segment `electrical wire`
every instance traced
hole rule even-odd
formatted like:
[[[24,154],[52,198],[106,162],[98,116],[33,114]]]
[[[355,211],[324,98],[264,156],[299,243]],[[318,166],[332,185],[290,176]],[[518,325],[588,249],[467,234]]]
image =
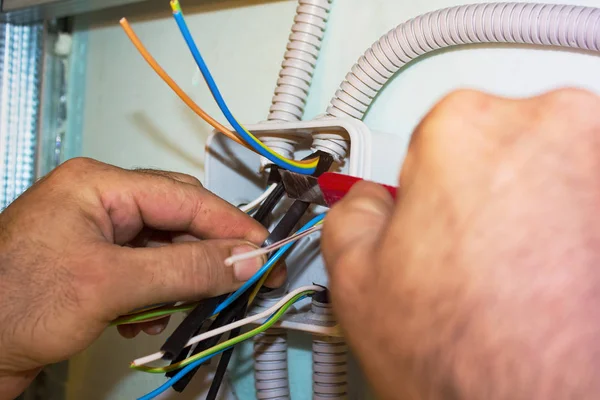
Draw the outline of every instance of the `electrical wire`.
[[[276,188],[265,200],[253,216],[253,219],[257,220],[260,223],[266,228],[268,228],[269,222],[269,216],[277,205],[285,195],[285,188],[283,183],[279,182]]]
[[[122,18],[119,23],[132,43],[136,48],[140,54],[149,65],[175,93],[181,100],[201,118],[218,131],[237,143],[242,145],[250,150],[255,151],[254,149],[223,125],[213,118],[195,103],[177,84],[150,54],[132,28],[126,18]]]
[[[275,164],[285,169],[302,174],[310,175],[314,172],[320,159],[316,158],[310,160],[302,161],[291,160],[282,156],[264,144],[250,132],[239,123],[233,115],[226,104],[200,52],[195,43],[186,23],[178,0],[171,0],[170,4],[173,11],[173,15],[182,35],[208,86],[214,98],[225,117],[240,137],[244,140],[258,153],[268,159]]]
[[[249,297],[248,304],[250,305],[255,301],[256,297],[272,272],[272,270],[269,270],[263,275],[253,289]]]
[[[277,251],[258,271],[235,292],[233,293],[215,309],[214,314],[221,312],[246,291],[260,280],[261,277],[274,266],[285,253],[292,247],[294,243],[288,243]],[[319,214],[297,231],[301,233],[311,228],[324,219],[325,214]]]
[[[216,352],[196,361],[182,369],[174,376],[162,385],[156,389],[149,393],[137,399],[139,400],[151,400],[155,398],[167,390],[180,380],[191,371],[202,364],[206,362],[215,356],[227,350],[225,349],[220,351]]]
[[[188,311],[193,309],[197,304],[197,302],[193,303],[188,303],[176,306],[161,307],[138,313],[122,316],[112,321],[110,326],[116,326],[136,323],[153,321],[175,313]]]
[[[324,290],[323,287],[315,285],[311,285],[298,288],[291,292],[271,307],[260,313],[251,316],[244,319],[204,333],[191,338],[185,345],[186,348],[210,338],[232,330],[238,327],[241,327],[262,319],[274,314],[279,309],[298,295],[302,293],[317,292]],[[135,366],[139,366],[147,364],[151,362],[159,360],[164,356],[165,352],[161,351],[136,359],[131,364]]]
[[[223,351],[232,346],[234,346],[263,332],[275,324],[281,317],[293,304],[311,294],[315,292],[312,291],[308,291],[296,295],[283,306],[264,323],[258,327],[250,331],[221,343],[184,360],[164,367],[153,367],[130,365],[130,368],[143,372],[160,374],[176,370],[187,366],[209,355]]]
[[[260,206],[277,188],[278,184],[274,183],[268,187],[266,191],[257,198],[251,202],[242,206],[238,208],[245,213],[250,213]]]
[[[241,261],[257,257],[267,254],[284,246],[289,243],[292,243],[298,240],[318,231],[322,229],[322,222],[319,222],[318,224],[312,227],[307,230],[293,235],[287,238],[264,247],[244,253],[232,256],[226,258],[224,262],[226,266],[231,266],[235,263]]]

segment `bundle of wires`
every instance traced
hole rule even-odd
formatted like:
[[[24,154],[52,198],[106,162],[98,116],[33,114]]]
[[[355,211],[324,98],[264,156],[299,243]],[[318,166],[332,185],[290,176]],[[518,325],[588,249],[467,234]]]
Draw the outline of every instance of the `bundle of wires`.
[[[155,390],[140,398],[140,400],[149,400],[154,398],[182,379],[188,373],[215,356],[226,351],[235,345],[254,336],[265,331],[278,321],[285,312],[289,310],[295,303],[312,294],[323,289],[317,286],[306,286],[298,289],[291,293],[270,309],[265,312],[230,325],[221,328],[219,332],[209,332],[201,337],[191,339],[188,345],[190,345],[207,339],[213,335],[219,334],[225,331],[232,330],[255,321],[261,318],[266,314],[272,313],[263,324],[256,328],[244,334],[235,337],[185,360],[178,363],[165,367],[147,367],[142,365],[161,357],[159,353],[134,361],[131,367],[135,369],[150,373],[163,373],[179,369],[179,372],[168,381]]]
[[[314,292],[319,287],[293,292],[276,309],[272,309],[266,321],[257,328],[241,335],[239,330],[254,317],[245,318],[246,312],[276,264],[301,236],[315,232],[311,228],[322,222],[324,215],[317,216],[299,230],[299,237],[287,237],[309,207],[308,203],[296,201],[277,225],[265,243],[265,247],[285,239],[280,245],[269,247],[270,252],[281,246],[258,272],[238,290],[226,297],[208,299],[202,302],[177,305],[163,305],[129,314],[118,319],[113,324],[135,323],[159,318],[174,312],[192,311],[163,346],[160,352],[154,354],[152,361],[162,358],[172,361],[170,365],[162,367],[149,367],[135,362],[131,368],[152,373],[166,373],[170,378],[163,386],[141,398],[145,400],[153,398],[172,386],[179,391],[183,390],[199,366],[218,354],[223,353],[208,398],[215,398],[219,386],[230,357],[233,346],[269,328],[296,302]],[[120,23],[128,37],[146,61],[163,80],[193,111],[217,130],[239,144],[268,159],[278,167],[298,173],[316,175],[328,169],[333,161],[329,156],[319,152],[303,160],[287,159],[269,148],[237,121],[228,107],[193,39],[185,20],[178,0],[170,1],[176,23],[213,97],[229,124],[234,128],[232,132],[209,115],[190,98],[161,67],[142,44],[125,18]],[[242,207],[242,211],[251,214],[257,209],[254,218],[266,226],[267,217],[284,194],[283,185],[274,183],[256,200]],[[209,321],[210,330],[193,338],[194,332],[199,333],[205,321]],[[219,344],[220,336],[229,332],[229,339]],[[189,346],[193,344],[197,345],[189,354]]]
[[[165,355],[163,351],[133,362],[130,368],[150,373],[164,373],[180,370],[177,374],[156,390],[141,398],[145,400],[152,399],[178,382],[187,374],[216,355],[226,351],[242,341],[249,339],[271,327],[292,305],[314,291],[321,290],[317,285],[307,288],[300,288],[288,295],[283,303],[276,304],[277,311],[271,308],[272,315],[259,327],[244,334],[235,337],[185,359],[164,367],[148,367],[142,364],[160,359]],[[254,286],[259,288],[275,265],[288,250],[294,245],[294,241],[286,240],[286,244],[282,247],[241,287],[229,296],[214,309],[213,316],[222,312],[230,306],[241,296]],[[221,334],[230,330],[255,321],[255,317],[251,317],[203,334],[189,340],[186,347]],[[313,227],[322,222],[325,214],[321,214],[313,218],[300,229],[294,237],[301,238],[303,233],[310,231]],[[251,295],[251,300],[256,294],[255,290]]]
[[[193,101],[160,66],[143,45],[125,18],[121,19],[120,23],[125,32],[142,56],[153,69],[192,110],[216,129],[238,143],[265,157],[279,167],[302,174],[312,174],[315,170],[319,161],[318,158],[299,161],[285,158],[267,146],[238,122],[228,107],[214,80],[211,73],[193,39],[185,20],[178,0],[172,0],[171,5],[174,17],[183,37],[187,44],[194,59],[197,64],[212,95],[227,120],[235,130],[235,134],[215,120],[197,105]]]

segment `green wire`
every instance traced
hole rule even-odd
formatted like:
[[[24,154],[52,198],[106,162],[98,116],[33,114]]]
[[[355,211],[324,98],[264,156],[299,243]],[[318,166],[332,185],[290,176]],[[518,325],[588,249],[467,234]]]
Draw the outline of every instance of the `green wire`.
[[[179,312],[183,312],[191,310],[198,304],[196,303],[177,306],[157,309],[137,314],[123,316],[116,319],[111,322],[110,326],[114,326],[126,324],[139,322],[143,322],[147,320],[169,315]]]
[[[140,371],[158,374],[168,372],[182,368],[197,360],[210,355],[214,353],[235,345],[241,342],[251,338],[265,331],[278,321],[285,312],[296,302],[308,294],[314,293],[314,291],[307,291],[298,294],[278,310],[267,322],[256,328],[248,332],[214,346],[193,356],[174,364],[163,367],[157,367],[137,366],[131,365],[130,368]]]

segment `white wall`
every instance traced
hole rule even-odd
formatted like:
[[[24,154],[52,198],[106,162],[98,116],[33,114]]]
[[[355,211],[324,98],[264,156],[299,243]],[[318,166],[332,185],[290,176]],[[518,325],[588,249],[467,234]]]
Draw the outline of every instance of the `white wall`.
[[[85,155],[125,167],[142,166],[178,170],[201,177],[203,168],[203,144],[211,129],[182,104],[145,64],[117,25],[119,17],[128,16],[141,38],[164,67],[200,105],[222,120],[207,90],[195,73],[195,67],[170,16],[167,2],[163,0],[106,13],[79,23],[90,23],[83,148]],[[583,86],[600,93],[600,57],[585,53],[496,46],[453,50],[427,58],[405,69],[384,89],[365,121],[371,128],[408,136],[425,112],[444,94],[458,87],[474,87],[504,95],[523,96],[566,85]],[[266,117],[295,8],[295,1],[204,0],[184,5],[188,21],[201,49],[233,111],[242,122],[258,122]],[[351,66],[368,46],[395,25],[419,14],[459,3],[449,0],[407,1],[385,0],[335,0],[327,33],[307,108],[308,118],[324,112],[330,98]],[[158,378],[124,373],[127,362],[133,354],[141,354],[157,345],[161,340],[124,342],[111,332],[89,351],[76,359],[72,365],[74,382],[71,398],[129,398],[153,387]],[[600,0],[564,0],[583,5],[600,5]],[[107,374],[98,373],[98,366],[110,369]]]

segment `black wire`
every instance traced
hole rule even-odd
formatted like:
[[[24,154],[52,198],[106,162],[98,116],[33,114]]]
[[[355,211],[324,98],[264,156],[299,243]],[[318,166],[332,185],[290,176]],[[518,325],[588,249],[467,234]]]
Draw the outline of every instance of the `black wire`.
[[[263,244],[263,247],[288,237],[310,206],[310,203],[296,200],[270,234]],[[226,370],[231,359],[231,355],[228,357],[222,357],[217,370],[223,373],[217,374],[213,380],[209,394],[212,392],[215,397],[218,392],[220,387]],[[318,152],[308,157],[312,158],[316,155],[320,155],[320,161],[314,175],[317,176],[327,171],[331,166],[334,160],[329,154]],[[250,295],[256,287],[256,285],[251,289],[247,290],[238,300],[243,299],[243,304],[247,305],[249,300]],[[243,319],[246,315],[247,311],[247,306],[242,309],[239,309],[236,315],[237,320]],[[207,400],[211,400],[215,398],[207,397]]]
[[[177,358],[181,354],[190,338],[196,335],[201,328],[205,320],[211,316],[218,304],[226,298],[226,295],[206,299],[197,305],[186,317],[165,342],[160,349],[165,352],[164,359],[168,359]]]
[[[309,208],[310,203],[296,200],[264,242],[263,247],[286,238],[292,231]],[[246,316],[249,299],[251,294],[257,285],[243,293],[230,307],[220,313],[210,326],[209,330],[216,329],[237,320],[241,320]],[[267,218],[285,194],[283,183],[279,182],[277,186],[258,209],[253,218],[265,226],[268,222]],[[231,358],[232,348],[223,353],[210,389],[209,396],[217,394],[221,385],[226,370]],[[318,151],[305,158],[319,157],[320,161],[313,175],[318,176],[330,169],[334,160],[329,154]],[[181,392],[185,389],[201,365],[187,374],[173,386],[174,391]],[[191,355],[197,354],[217,344],[223,335],[219,335],[198,344]],[[177,356],[177,361],[187,358],[187,351],[183,351]],[[174,370],[173,372],[165,374],[169,377],[175,374]]]
[[[276,187],[265,200],[254,215],[253,218],[259,222],[266,227],[268,226],[268,217],[271,213],[275,207],[283,197],[285,193],[285,189],[283,183],[279,182]]]
[[[295,200],[286,213],[267,238],[261,247],[265,247],[288,237],[294,228],[299,222],[311,204],[299,200]]]
[[[226,372],[234,350],[234,346],[223,352],[220,360],[208,393],[206,399],[207,400],[216,400],[217,396]],[[241,326],[231,331],[229,338],[233,338],[238,336],[241,332]]]
[[[248,296],[240,297],[227,309],[222,311],[213,322],[208,330],[212,330],[236,321],[244,317],[246,313],[249,297],[249,293]],[[178,392],[182,392],[187,386],[193,377],[204,363],[192,370],[173,385],[173,389]],[[212,347],[218,343],[223,335],[221,334],[207,340],[198,344],[192,353],[192,356]],[[176,373],[178,371],[171,371]],[[221,383],[219,380],[219,387]]]

